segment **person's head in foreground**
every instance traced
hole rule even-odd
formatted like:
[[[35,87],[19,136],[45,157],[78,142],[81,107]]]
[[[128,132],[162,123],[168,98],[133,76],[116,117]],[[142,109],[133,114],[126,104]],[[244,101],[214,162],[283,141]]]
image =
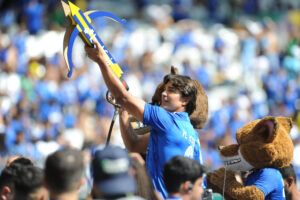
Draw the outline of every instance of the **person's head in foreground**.
[[[137,190],[136,183],[133,176],[129,172],[131,168],[131,159],[127,151],[119,147],[110,145],[101,150],[98,150],[95,154],[92,163],[93,177],[94,181],[93,188],[93,198],[117,199],[118,198],[134,196]]]
[[[180,156],[175,156],[168,161],[164,166],[163,173],[164,181],[168,194],[168,198],[181,198],[184,200],[190,199],[193,200],[197,200],[201,199],[201,197],[204,191],[202,187],[203,179],[202,177],[204,172],[204,167],[200,163],[195,160],[186,157]]]
[[[34,165],[33,161],[30,159],[24,156],[20,155],[12,155],[14,156],[10,156],[7,161],[5,166],[7,167],[13,163],[20,163],[22,165]]]
[[[300,192],[298,191],[296,183],[297,183],[296,176],[294,168],[292,164],[289,165],[289,166],[281,168],[279,170],[282,176],[284,183],[284,188],[285,192],[286,200],[293,200],[300,199]]]
[[[69,148],[65,148],[55,152],[47,157],[45,164],[44,175],[44,179],[45,185],[49,191],[51,198],[64,199],[77,199],[79,189],[82,184],[84,184],[83,172],[84,170],[84,165],[82,153],[78,150]]]
[[[0,198],[2,200],[42,200],[48,200],[48,194],[47,190],[43,186],[42,182],[43,176],[43,171],[39,168],[32,165],[23,165],[19,163],[12,163],[12,164],[4,168],[1,174],[0,179],[0,189],[1,193]]]

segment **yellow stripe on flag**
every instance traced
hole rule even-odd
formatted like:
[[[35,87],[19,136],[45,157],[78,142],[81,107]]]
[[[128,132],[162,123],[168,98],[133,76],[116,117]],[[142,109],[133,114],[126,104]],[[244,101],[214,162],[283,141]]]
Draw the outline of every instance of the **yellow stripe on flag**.
[[[119,66],[118,64],[113,64],[110,66],[114,74],[119,78],[120,78],[123,72]]]

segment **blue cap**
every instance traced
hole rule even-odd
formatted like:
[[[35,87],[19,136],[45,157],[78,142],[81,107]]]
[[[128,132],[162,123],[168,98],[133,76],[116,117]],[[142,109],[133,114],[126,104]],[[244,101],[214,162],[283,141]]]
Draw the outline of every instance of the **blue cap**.
[[[115,195],[130,194],[135,193],[137,189],[135,179],[129,174],[129,170],[131,166],[131,160],[129,155],[126,150],[116,146],[108,146],[103,149],[96,152],[94,158],[92,162],[93,171],[93,175],[95,186],[105,195]]]

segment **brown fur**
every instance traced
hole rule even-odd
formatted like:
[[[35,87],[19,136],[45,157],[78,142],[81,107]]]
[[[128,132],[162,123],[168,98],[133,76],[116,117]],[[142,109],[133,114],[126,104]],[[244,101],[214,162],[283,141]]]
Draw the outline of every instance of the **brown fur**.
[[[206,93],[201,84],[197,80],[193,79],[194,82],[197,88],[197,93],[198,91],[196,103],[196,108],[193,113],[189,116],[192,124],[195,129],[201,129],[204,127],[207,120],[208,114],[208,102]]]
[[[238,151],[239,149],[243,158],[256,169],[260,169],[270,167],[275,168],[279,168],[287,166],[291,163],[293,156],[293,144],[289,134],[292,126],[290,118],[280,117],[270,117],[270,116],[262,119],[253,121],[248,123],[236,132],[236,137],[238,144],[234,144],[221,148],[220,153],[223,157],[228,158],[238,155]],[[264,199],[265,197],[263,192],[254,186],[244,186],[236,181],[233,171],[227,169],[225,192],[226,199]],[[222,193],[224,177],[224,167],[207,175],[208,186],[217,192]]]
[[[239,145],[233,144],[234,145],[230,145],[228,146],[222,147],[222,155],[227,156],[227,157],[234,156],[238,155],[238,151]]]
[[[256,187],[254,186],[249,186],[245,187],[240,183],[236,181],[234,172],[233,172],[229,170],[227,171],[226,172],[225,191],[224,195],[226,200],[264,200],[264,193]],[[214,176],[211,176],[211,174],[208,174],[209,181],[208,183],[210,188],[213,188],[213,191],[222,194],[223,190],[222,191],[224,180],[224,176],[225,172],[223,167],[219,169],[214,171]]]

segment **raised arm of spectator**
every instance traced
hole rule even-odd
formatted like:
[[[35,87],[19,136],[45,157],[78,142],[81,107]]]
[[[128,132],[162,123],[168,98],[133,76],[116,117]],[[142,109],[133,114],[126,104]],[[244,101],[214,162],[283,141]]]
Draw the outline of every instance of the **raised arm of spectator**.
[[[113,72],[107,63],[106,63],[104,55],[104,51],[100,45],[96,40],[93,40],[94,44],[95,44],[95,48],[90,48],[92,47],[85,46],[85,50],[89,58],[96,62],[99,66],[102,73],[103,78],[107,87],[118,103],[122,105],[126,110],[138,119],[138,120],[143,121],[143,117],[144,111],[145,103],[146,102],[141,99],[133,96],[127,91],[118,78]]]
[[[134,131],[130,123],[129,115],[127,111],[121,108],[120,110],[119,108],[119,119],[121,134],[125,145],[128,150],[132,152],[145,153],[146,153],[149,139],[150,133],[149,133],[142,135],[137,135]]]

